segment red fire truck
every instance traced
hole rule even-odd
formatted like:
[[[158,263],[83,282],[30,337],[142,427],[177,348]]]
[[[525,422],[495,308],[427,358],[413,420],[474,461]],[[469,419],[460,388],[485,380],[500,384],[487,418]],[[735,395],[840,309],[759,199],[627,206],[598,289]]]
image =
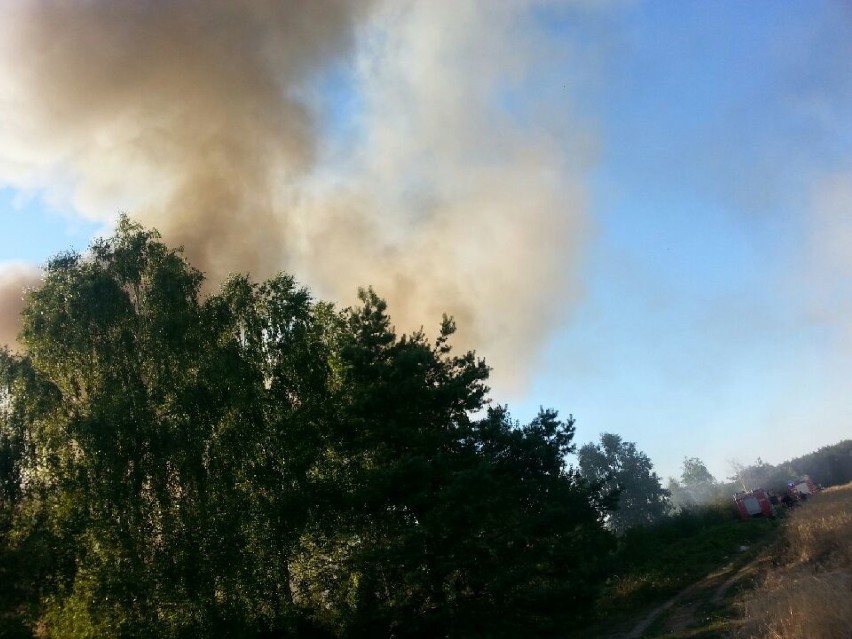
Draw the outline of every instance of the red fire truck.
[[[758,488],[747,492],[739,492],[735,494],[734,499],[739,513],[742,519],[748,519],[752,517],[775,517],[775,509],[766,490]]]
[[[805,475],[795,482],[790,482],[788,485],[794,498],[802,500],[807,498],[817,493],[818,489],[817,485],[811,479],[808,475]]]

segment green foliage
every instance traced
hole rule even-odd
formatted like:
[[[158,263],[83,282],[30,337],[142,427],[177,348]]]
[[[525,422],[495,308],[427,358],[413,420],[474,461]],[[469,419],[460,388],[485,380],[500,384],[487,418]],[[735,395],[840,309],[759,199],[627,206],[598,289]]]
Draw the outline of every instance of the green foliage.
[[[669,492],[663,488],[648,456],[637,449],[635,443],[623,441],[619,435],[603,433],[598,445],[590,443],[580,448],[578,455],[580,474],[596,487],[599,497],[599,506],[610,528],[620,534],[633,527],[650,524],[665,516],[669,509]]]
[[[707,505],[715,501],[727,498],[733,491],[729,490],[727,486],[718,483],[706,467],[703,461],[698,458],[685,458],[682,464],[682,470],[680,482],[670,477],[668,488],[672,496],[672,503],[679,508],[690,508],[700,505]]]
[[[708,470],[703,462],[697,458],[683,458],[681,481],[687,488],[700,487],[716,484],[716,480]]]
[[[361,291],[359,306],[341,311],[314,299],[287,274],[257,284],[235,275],[216,294],[200,300],[201,275],[159,241],[158,235],[122,218],[114,237],[95,243],[87,255],[63,254],[49,263],[42,289],[29,294],[22,334],[28,356],[0,355],[0,475],[6,536],[1,550],[17,584],[3,605],[30,601],[27,614],[45,636],[66,637],[342,636],[549,636],[585,617],[604,576],[611,538],[601,527],[591,487],[564,463],[573,448],[574,423],[546,410],[526,426],[513,422],[505,408],[487,406],[487,366],[472,353],[454,355],[448,343],[456,326],[445,316],[434,342],[421,332],[397,337],[383,301],[371,289]]]

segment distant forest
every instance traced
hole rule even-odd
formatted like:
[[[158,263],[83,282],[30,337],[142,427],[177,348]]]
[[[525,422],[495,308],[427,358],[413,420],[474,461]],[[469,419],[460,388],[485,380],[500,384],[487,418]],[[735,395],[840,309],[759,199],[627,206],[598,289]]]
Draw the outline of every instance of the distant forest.
[[[742,469],[735,481],[734,486],[741,479],[747,488],[761,487],[779,492],[786,490],[787,483],[807,474],[819,485],[826,487],[845,484],[852,481],[852,440],[844,440],[836,444],[819,448],[818,450],[774,466],[759,459],[753,464]]]
[[[684,459],[684,474],[664,488],[646,455],[613,433],[577,449],[573,420],[546,409],[525,425],[488,399],[488,366],[471,352],[456,355],[449,346],[455,323],[445,316],[432,339],[422,332],[397,336],[380,296],[363,289],[358,306],[341,310],[315,299],[288,274],[258,284],[236,274],[206,298],[200,294],[203,276],[151,232],[124,217],[113,237],[95,242],[86,254],[65,253],[49,261],[41,288],[28,293],[21,336],[24,354],[0,352],[0,620],[8,636],[92,637],[556,637],[590,619],[599,595],[617,568],[619,541],[627,530],[650,525],[708,501],[730,499],[731,484],[716,482],[699,459]],[[852,442],[846,441],[775,467],[760,462],[738,470],[737,482],[775,487],[806,473],[825,486],[852,480]],[[579,455],[577,469],[566,462],[569,452]]]
[[[852,440],[844,440],[834,445],[822,447],[811,453],[774,465],[765,462],[759,458],[749,466],[732,462],[731,475],[724,481],[717,481],[706,469],[699,458],[684,459],[682,476],[678,479],[669,478],[668,488],[672,503],[675,509],[703,504],[730,497],[737,492],[762,488],[781,495],[789,491],[788,484],[807,475],[818,485],[825,487],[840,485],[852,482]]]

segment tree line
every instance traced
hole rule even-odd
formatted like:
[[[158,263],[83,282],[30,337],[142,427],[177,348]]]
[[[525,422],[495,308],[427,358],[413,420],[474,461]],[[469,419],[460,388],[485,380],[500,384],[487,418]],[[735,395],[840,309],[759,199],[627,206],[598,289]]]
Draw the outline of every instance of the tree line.
[[[826,487],[840,485],[852,482],[852,440],[844,440],[829,446],[824,446],[813,452],[774,465],[766,462],[759,457],[748,465],[735,460],[729,462],[731,475],[722,480],[717,480],[699,458],[684,458],[681,478],[669,478],[667,486],[675,509],[689,508],[717,501],[730,499],[737,492],[763,488],[782,496],[789,491],[789,484],[808,474],[818,484]]]
[[[95,241],[86,254],[62,253],[47,264],[41,288],[28,292],[21,335],[24,354],[0,353],[0,616],[54,637],[474,637],[559,636],[587,621],[613,567],[617,536],[634,527],[653,524],[671,512],[677,485],[664,489],[647,455],[611,432],[577,450],[573,419],[546,408],[525,424],[488,398],[488,366],[472,352],[455,354],[449,344],[456,325],[444,316],[433,339],[421,331],[398,336],[383,301],[371,288],[360,291],[358,305],[343,310],[315,298],[286,273],[257,284],[244,275],[232,275],[215,294],[201,296],[203,276],[154,232],[122,216],[113,237]],[[716,485],[700,460],[685,460],[683,485]],[[565,461],[576,452],[578,469]]]
[[[397,336],[383,301],[371,289],[360,291],[360,304],[342,311],[315,299],[288,274],[258,283],[233,275],[216,294],[201,298],[202,275],[151,232],[123,217],[113,238],[96,241],[85,256],[64,253],[48,263],[41,289],[29,292],[21,334],[25,355],[0,354],[0,405],[4,605],[16,607],[46,635],[61,637],[345,636],[441,637],[551,635],[585,618],[606,575],[606,554],[612,544],[591,485],[564,461],[574,449],[574,422],[548,409],[524,425],[487,400],[487,366],[472,353],[454,354],[449,343],[455,324],[445,316],[434,340],[420,332]]]

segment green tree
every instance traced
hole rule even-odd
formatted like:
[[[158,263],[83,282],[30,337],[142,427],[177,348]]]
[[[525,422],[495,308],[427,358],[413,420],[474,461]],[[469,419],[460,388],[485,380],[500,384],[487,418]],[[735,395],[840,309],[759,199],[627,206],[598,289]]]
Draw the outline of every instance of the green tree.
[[[31,293],[24,314],[23,338],[35,368],[50,384],[55,402],[29,424],[32,475],[28,478],[31,506],[75,551],[72,573],[64,575],[44,617],[58,634],[143,635],[162,625],[158,618],[156,601],[170,599],[174,618],[198,613],[210,601],[209,588],[204,592],[204,539],[187,539],[187,532],[201,530],[200,478],[208,410],[199,399],[198,354],[206,352],[206,335],[199,324],[198,290],[202,276],[157,240],[156,234],[122,219],[115,237],[95,243],[87,257],[66,253],[48,263],[42,288]]]
[[[257,284],[237,274],[217,293],[201,299],[202,276],[151,232],[123,217],[113,237],[95,243],[87,255],[62,254],[48,264],[42,289],[29,294],[22,334],[28,356],[0,355],[0,485],[12,542],[2,555],[32,558],[21,596],[38,597],[39,624],[51,636],[92,637],[311,635],[360,636],[517,636],[522,630],[549,637],[585,615],[603,578],[610,537],[602,528],[592,489],[564,460],[573,449],[574,421],[544,410],[526,426],[513,422],[505,408],[488,406],[487,366],[471,352],[455,355],[449,345],[455,326],[445,317],[433,342],[421,332],[397,337],[383,301],[371,290],[361,291],[359,305],[341,312],[314,299],[287,274]]]
[[[601,507],[604,511],[608,526],[618,534],[634,526],[653,523],[666,515],[670,507],[669,492],[662,488],[660,478],[653,470],[653,466],[648,456],[637,449],[635,443],[624,441],[618,434],[602,433],[599,444],[588,443],[578,450],[579,469],[582,476],[597,487]]]
[[[576,621],[589,607],[602,577],[608,538],[601,529],[586,486],[565,464],[565,455],[572,450],[573,420],[560,421],[554,411],[544,411],[525,427],[513,422],[504,408],[489,408],[486,418],[471,421],[470,414],[484,407],[487,368],[470,353],[454,357],[448,344],[455,325],[445,317],[437,340],[431,344],[422,333],[397,338],[383,303],[371,290],[361,291],[361,305],[346,313],[349,330],[342,351],[346,404],[335,438],[343,446],[334,457],[342,465],[331,472],[335,485],[347,488],[341,510],[329,508],[330,519],[305,538],[305,551],[300,557],[299,600],[312,601],[322,620],[342,625],[346,636],[515,636],[524,629],[543,636],[560,632],[569,617]]]
[[[714,477],[699,458],[685,458],[682,463],[681,484],[681,499],[684,505],[691,505],[708,504],[719,496],[721,488]]]
[[[25,459],[27,412],[24,402],[19,399],[21,385],[27,382],[25,378],[31,376],[32,372],[27,360],[17,360],[5,349],[0,351],[0,512],[8,513],[21,497],[23,464]]]

